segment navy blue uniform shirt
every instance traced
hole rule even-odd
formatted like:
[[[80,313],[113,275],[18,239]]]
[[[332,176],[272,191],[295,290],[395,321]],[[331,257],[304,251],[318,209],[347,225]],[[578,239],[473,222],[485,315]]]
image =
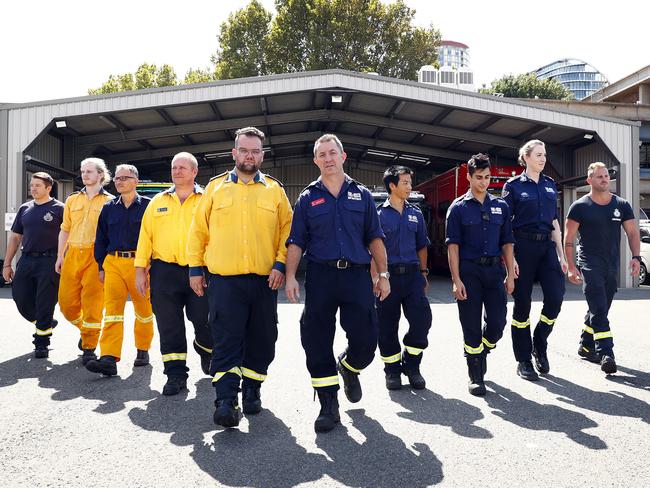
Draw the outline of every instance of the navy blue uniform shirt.
[[[430,244],[427,234],[423,214],[419,209],[409,202],[405,202],[402,214],[390,205],[390,199],[388,199],[377,209],[382,229],[385,235],[385,244],[389,265],[402,264],[420,264],[420,262],[416,252]]]
[[[364,186],[345,175],[345,179],[337,199],[330,193],[320,179],[309,184],[298,197],[295,207],[290,234],[286,244],[295,244],[305,251],[306,258],[310,261],[321,263],[341,259],[346,259],[355,264],[370,264],[371,255],[368,250],[368,244],[376,238],[384,238],[375,204],[370,191]]]
[[[21,243],[23,252],[44,252],[51,251],[56,252],[58,247],[58,236],[63,218],[64,203],[52,198],[50,201],[39,205],[32,200],[22,204],[18,211],[11,228],[12,232],[22,235],[22,239]]]
[[[502,254],[501,246],[515,241],[512,231],[512,225],[509,207],[504,200],[488,193],[482,205],[475,197],[469,189],[466,195],[456,198],[448,210],[446,220],[446,244],[459,244],[460,259],[466,259],[470,260],[485,257],[496,257]]]
[[[507,203],[513,218],[512,225],[515,230],[537,233],[550,233],[553,229],[552,221],[558,219],[557,208],[558,193],[554,180],[541,173],[537,183],[526,175],[525,171],[520,175],[509,179],[504,185],[502,192],[502,197]]]
[[[123,204],[121,196],[106,203],[103,207],[99,217],[94,248],[94,255],[101,271],[106,255],[118,251],[136,251],[142,218],[150,199],[136,193],[136,197],[128,208]]]
[[[620,240],[620,229],[624,221],[635,219],[633,210],[628,201],[615,195],[607,205],[601,205],[593,201],[589,195],[585,195],[572,203],[566,218],[579,223],[579,241],[577,249],[577,262],[579,266],[602,267],[615,270],[619,270]]]

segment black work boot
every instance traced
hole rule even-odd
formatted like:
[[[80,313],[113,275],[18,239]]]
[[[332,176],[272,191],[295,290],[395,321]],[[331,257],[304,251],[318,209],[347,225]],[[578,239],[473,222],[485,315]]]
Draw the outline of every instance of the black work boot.
[[[483,396],[486,394],[486,390],[483,379],[483,370],[482,359],[480,355],[475,355],[471,356],[467,356],[466,359],[468,367],[468,372],[470,380],[468,386],[469,393],[475,396]]]
[[[205,375],[210,376],[210,371],[212,354],[200,354],[201,369]]]
[[[342,364],[342,360],[346,354],[344,351],[338,358],[337,368],[343,380],[344,386],[344,391],[346,396],[351,403],[359,402],[362,397],[362,391],[359,379],[359,374],[352,371]]]
[[[87,365],[89,361],[93,360],[97,360],[97,357],[94,349],[83,349],[83,351],[81,359],[82,365]]]
[[[150,359],[148,351],[144,350],[139,350],[138,348],[136,358],[134,361],[134,366],[137,367],[141,367],[150,364]]]
[[[260,412],[262,408],[261,395],[261,387],[258,385],[243,385],[242,390],[242,405],[243,413],[247,415],[256,414]]]
[[[99,373],[105,376],[113,376],[117,374],[116,359],[112,356],[103,356],[98,360],[89,360],[86,364],[86,369],[90,371],[95,373]]]
[[[170,375],[167,380],[167,381],[162,390],[162,394],[166,396],[170,396],[178,394],[183,390],[187,388],[186,384],[187,380],[186,378],[181,376],[175,375]]]
[[[481,362],[481,368],[484,378],[487,372],[487,355],[489,354],[489,350],[487,348],[480,354]]]
[[[415,367],[404,371],[404,373],[408,378],[410,386],[414,389],[419,390],[426,388],[426,382],[419,370],[419,367]]]
[[[400,390],[402,387],[401,376],[401,372],[386,372],[385,374],[386,388],[389,390]]]
[[[532,354],[534,360],[534,364],[536,368],[540,374],[548,374],[550,371],[550,366],[547,355],[545,351],[539,350],[533,345]]]
[[[518,375],[524,379],[531,381],[536,381],[540,379],[537,373],[536,373],[530,360],[526,361],[522,361],[518,362],[517,368],[516,370]]]
[[[578,351],[578,355],[583,358],[592,363],[599,364],[601,360],[600,356],[592,349],[580,345]]]
[[[603,355],[601,361],[600,360],[601,370],[608,375],[613,374],[617,372],[617,366],[615,361],[613,357],[608,355]]]
[[[319,414],[314,424],[314,428],[316,432],[329,432],[334,428],[336,424],[340,422],[339,407],[337,396],[337,392],[325,391],[318,389],[316,390],[321,407]]]
[[[44,358],[48,358],[49,354],[49,350],[47,346],[45,345],[36,345],[34,351],[34,357],[40,359]]]
[[[241,412],[239,408],[237,398],[225,398],[223,399],[218,399],[214,402],[216,408],[213,417],[214,424],[220,425],[226,428],[237,427],[241,418]]]

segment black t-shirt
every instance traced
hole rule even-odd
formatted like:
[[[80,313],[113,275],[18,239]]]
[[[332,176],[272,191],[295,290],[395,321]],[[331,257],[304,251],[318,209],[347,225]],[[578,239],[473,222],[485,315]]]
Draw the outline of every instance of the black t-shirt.
[[[14,233],[22,235],[22,252],[41,252],[52,251],[56,252],[58,245],[58,236],[63,218],[64,204],[56,199],[49,200],[49,202],[39,205],[32,200],[23,204],[19,209],[11,229]]]
[[[614,194],[609,204],[601,205],[594,202],[588,194],[572,203],[568,213],[567,218],[580,223],[578,231],[580,235],[577,252],[577,258],[578,265],[605,266],[618,269],[620,253],[620,240],[621,236],[620,229],[623,222],[635,218],[632,206],[625,200]]]

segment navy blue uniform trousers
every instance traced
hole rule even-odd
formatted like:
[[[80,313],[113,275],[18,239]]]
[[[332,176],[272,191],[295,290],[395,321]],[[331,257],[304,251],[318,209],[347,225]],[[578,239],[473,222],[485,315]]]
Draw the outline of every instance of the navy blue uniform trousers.
[[[203,356],[212,354],[212,341],[208,321],[209,308],[207,296],[200,297],[196,295],[189,285],[189,268],[173,263],[169,263],[159,260],[152,260],[150,272],[151,301],[160,337],[160,343],[161,353],[163,357],[164,373],[169,376],[181,376],[187,378],[186,356],[187,350],[187,345],[185,323],[185,314],[193,325],[195,334],[194,348],[199,355]]]
[[[376,300],[379,329],[378,343],[384,366],[385,372],[395,372],[408,371],[418,368],[422,358],[422,352],[428,345],[427,335],[431,326],[432,316],[430,305],[424,291],[426,280],[416,265],[414,270],[405,274],[391,274],[390,282],[391,292],[384,301]],[[410,328],[403,338],[404,345],[408,348],[400,359],[401,348],[398,335],[399,323],[402,307]]]
[[[54,267],[56,259],[55,252],[53,256],[33,256],[23,255],[18,262],[12,286],[12,295],[20,314],[27,320],[35,323],[36,331],[33,336],[35,346],[42,345],[49,345],[52,332],[52,324],[54,309],[58,300],[59,274],[55,272]]]
[[[459,267],[460,277],[466,289],[467,299],[457,301],[459,316],[463,332],[465,357],[483,353],[494,348],[501,337],[506,323],[507,303],[507,295],[504,284],[504,280],[506,275],[505,268],[501,263],[490,265],[482,265],[466,260],[461,260]],[[484,325],[481,320],[484,309]]]
[[[346,334],[348,345],[343,359],[352,369],[361,370],[372,362],[377,344],[377,318],[369,268],[357,268],[339,269],[323,264],[308,261],[305,284],[305,304],[300,321],[301,329],[301,340],[306,356],[306,364],[312,378],[312,386],[325,391],[338,391],[338,383],[322,386],[321,379],[337,377],[336,361],[333,351],[333,344],[336,327],[336,314],[340,309],[340,323]]]
[[[277,321],[277,290],[270,290],[267,276],[248,274],[232,276],[211,275],[208,290],[208,296],[210,307],[210,323],[214,344],[211,366],[211,372],[217,398],[236,398],[239,389],[241,373],[245,385],[257,386],[265,379],[268,368],[275,355],[275,344],[278,336]]]
[[[585,318],[585,325],[581,336],[580,345],[588,351],[596,350],[596,354],[613,356],[613,341],[608,318],[608,313],[617,289],[617,276],[618,272],[615,266],[607,267],[600,267],[583,264],[579,267],[583,278],[583,292],[587,300],[588,308]]]
[[[565,278],[560,266],[555,248],[555,244],[552,240],[536,241],[521,238],[517,240],[514,249],[515,257],[519,266],[519,275],[515,282],[515,288],[512,295],[514,300],[513,321],[511,329],[514,354],[517,361],[530,361],[534,344],[536,350],[545,353],[547,348],[547,340],[552,331],[556,319],[560,312],[565,291]],[[543,292],[543,307],[531,340],[530,318],[531,300],[534,281],[539,281]]]

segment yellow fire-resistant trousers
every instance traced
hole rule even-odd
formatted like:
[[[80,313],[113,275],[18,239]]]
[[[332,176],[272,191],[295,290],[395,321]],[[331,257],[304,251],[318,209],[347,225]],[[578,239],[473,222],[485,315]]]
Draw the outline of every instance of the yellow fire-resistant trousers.
[[[101,356],[112,356],[119,360],[121,353],[123,338],[124,307],[129,293],[136,313],[134,331],[136,349],[149,351],[153,336],[153,314],[149,294],[145,297],[139,294],[136,288],[134,258],[125,258],[108,255],[104,261],[103,267],[105,275],[104,280],[104,299],[105,309],[104,324],[101,334],[100,342]]]
[[[83,349],[96,349],[100,335],[103,306],[103,284],[99,281],[98,266],[93,254],[93,246],[88,247],[70,247],[65,256],[62,266],[58,296],[59,306],[62,313],[67,320],[80,329]]]

